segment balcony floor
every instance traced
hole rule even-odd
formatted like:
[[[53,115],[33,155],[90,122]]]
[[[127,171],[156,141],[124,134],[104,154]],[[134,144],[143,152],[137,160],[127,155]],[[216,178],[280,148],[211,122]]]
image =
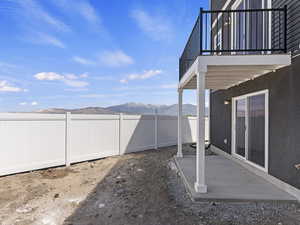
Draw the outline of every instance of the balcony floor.
[[[196,193],[194,189],[194,184],[196,175],[195,167],[196,169],[196,160],[194,155],[189,155],[182,158],[174,158],[178,169],[187,189],[193,200],[200,201],[270,201],[298,201],[293,196],[279,189],[275,186],[262,178],[256,175],[234,162],[219,155],[210,155],[206,156],[206,180],[208,187],[208,192],[205,194]]]

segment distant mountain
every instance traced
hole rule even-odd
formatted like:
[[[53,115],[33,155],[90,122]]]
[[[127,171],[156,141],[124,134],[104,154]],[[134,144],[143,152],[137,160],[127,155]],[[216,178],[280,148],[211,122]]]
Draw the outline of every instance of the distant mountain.
[[[156,110],[158,114],[165,115],[177,115],[177,110],[178,106],[177,104],[169,105],[156,105],[152,104],[134,103],[124,103],[126,104],[117,105],[104,108],[105,107],[89,107],[76,109],[72,109],[54,108],[36,111],[40,113],[61,113],[70,112],[76,114],[116,114],[120,113],[131,114],[154,114]],[[196,115],[196,106],[191,104],[183,104],[183,115]],[[206,107],[205,111],[206,117],[208,114],[208,110]]]
[[[74,114],[118,114],[115,112],[113,112],[104,108],[100,107],[85,107],[87,108],[71,109],[57,108],[53,108],[36,111],[38,113],[48,113],[59,114],[63,113],[70,112]]]
[[[177,104],[169,105],[155,105],[151,104],[133,103],[125,103],[127,104],[118,105],[105,108],[111,111],[127,113],[132,114],[154,114],[157,109],[157,114],[170,115],[177,115],[177,110],[178,106]],[[191,104],[183,104],[183,114],[186,115],[196,115],[196,106]]]

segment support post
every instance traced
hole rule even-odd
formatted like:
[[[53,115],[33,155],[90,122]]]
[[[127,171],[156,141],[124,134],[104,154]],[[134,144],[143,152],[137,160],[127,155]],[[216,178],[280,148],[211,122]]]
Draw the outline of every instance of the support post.
[[[158,149],[158,116],[157,109],[155,109],[155,149]]]
[[[182,99],[183,91],[182,89],[178,89],[178,142],[177,157],[183,158],[182,145]]]
[[[205,78],[206,72],[202,67],[199,72],[197,74],[197,134],[196,163],[196,181],[194,187],[196,192],[201,193],[206,193],[207,191],[207,187],[205,181]]]
[[[66,126],[65,131],[65,163],[66,167],[69,167],[71,163],[70,157],[71,151],[71,132],[71,114],[70,112],[66,112],[65,117],[66,124],[64,125]]]

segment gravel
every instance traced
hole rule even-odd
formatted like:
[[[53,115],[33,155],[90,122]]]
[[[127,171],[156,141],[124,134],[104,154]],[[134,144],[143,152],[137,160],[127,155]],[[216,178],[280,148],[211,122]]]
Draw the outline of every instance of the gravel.
[[[70,169],[59,168],[5,177],[0,179],[0,225],[41,225],[45,224],[54,225],[132,225],[136,224],[151,225],[249,225],[300,225],[300,208],[298,204],[284,203],[266,203],[244,202],[240,203],[218,202],[195,202],[191,201],[175,168],[172,157],[176,152],[175,146],[117,157],[111,157],[104,159],[72,165]],[[193,150],[186,145],[183,152],[193,154]]]

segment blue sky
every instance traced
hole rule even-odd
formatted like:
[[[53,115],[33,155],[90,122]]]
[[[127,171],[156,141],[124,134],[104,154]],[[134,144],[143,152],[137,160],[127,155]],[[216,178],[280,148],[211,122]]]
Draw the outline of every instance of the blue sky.
[[[208,1],[188,0],[95,0],[0,0],[0,7],[0,111],[26,111],[56,107],[73,108],[89,106],[106,106],[131,102],[138,102],[154,104],[173,104],[177,102],[178,60],[190,32],[201,7],[208,8]],[[195,103],[195,91],[185,91],[184,98],[184,103]]]

